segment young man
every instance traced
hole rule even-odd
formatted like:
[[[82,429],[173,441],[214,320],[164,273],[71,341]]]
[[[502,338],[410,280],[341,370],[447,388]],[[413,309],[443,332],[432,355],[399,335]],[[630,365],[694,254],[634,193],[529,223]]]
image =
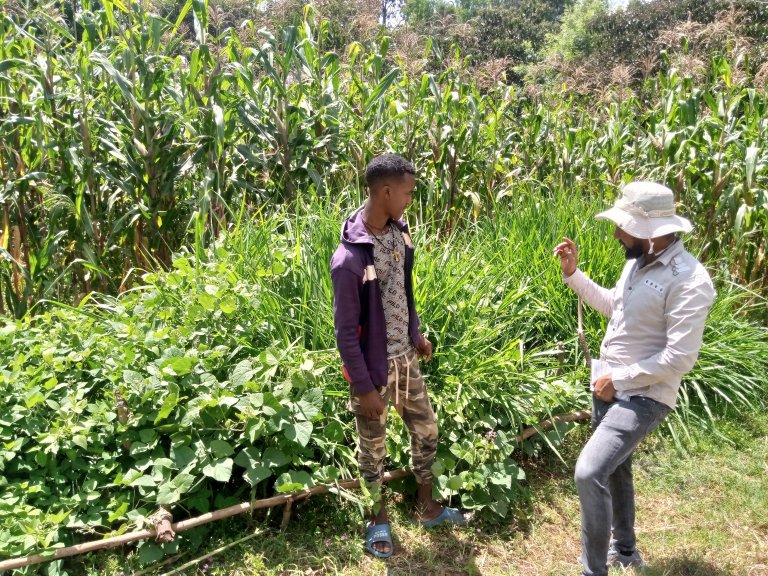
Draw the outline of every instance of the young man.
[[[667,187],[653,182],[633,182],[626,185],[613,208],[597,215],[596,219],[608,219],[616,225],[614,236],[624,248],[628,261],[615,287],[610,290],[599,286],[577,269],[578,249],[568,237],[553,250],[560,259],[564,282],[592,307],[610,319],[601,347],[599,361],[593,363],[593,434],[578,458],[575,474],[581,509],[583,575],[588,576],[607,576],[608,564],[643,567],[644,563],[636,548],[634,490],[632,472],[632,455],[635,448],[674,408],[682,377],[692,368],[698,356],[706,318],[716,293],[706,270],[685,248],[676,234],[693,229],[689,221],[675,214],[674,194]]]
[[[343,225],[340,244],[331,260],[331,273],[334,290],[334,319],[337,343],[346,376],[351,386],[350,409],[355,415],[359,440],[358,461],[362,477],[373,489],[375,502],[384,470],[387,405],[392,402],[408,428],[411,441],[412,469],[418,483],[418,521],[427,528],[445,523],[464,524],[464,518],[458,510],[442,506],[432,498],[432,466],[437,448],[437,423],[419,369],[418,355],[429,361],[433,346],[419,331],[419,321],[414,305],[412,273],[414,257],[414,247],[402,217],[411,200],[416,181],[414,165],[397,154],[385,154],[372,159],[364,175],[370,192],[365,205],[350,216]],[[388,558],[394,551],[385,503],[379,498],[366,527],[366,549],[378,558]]]

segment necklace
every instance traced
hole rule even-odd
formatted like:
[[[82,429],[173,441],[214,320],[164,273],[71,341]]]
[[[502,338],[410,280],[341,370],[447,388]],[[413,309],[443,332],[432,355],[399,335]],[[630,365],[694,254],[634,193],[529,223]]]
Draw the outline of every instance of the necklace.
[[[400,262],[401,254],[399,250],[397,250],[397,243],[394,230],[392,225],[388,223],[389,229],[388,235],[391,237],[391,246],[387,246],[382,239],[377,236],[373,231],[372,227],[364,220],[362,220],[366,229],[374,240],[376,242],[383,248],[385,252],[389,252],[395,262]]]

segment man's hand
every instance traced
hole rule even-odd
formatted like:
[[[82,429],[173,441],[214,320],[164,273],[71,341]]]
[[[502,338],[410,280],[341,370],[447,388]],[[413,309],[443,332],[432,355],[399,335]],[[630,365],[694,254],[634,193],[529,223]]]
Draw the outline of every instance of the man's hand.
[[[578,263],[578,249],[575,243],[570,239],[566,237],[563,237],[563,241],[554,248],[553,254],[559,257],[562,272],[565,277],[571,276],[576,270]]]
[[[386,408],[384,403],[377,389],[375,389],[365,393],[357,395],[361,413],[365,416],[371,418],[379,418]]]
[[[596,379],[594,385],[594,393],[597,398],[605,402],[613,402],[615,398],[615,389],[612,380],[612,374],[606,374]]]
[[[421,333],[417,349],[419,356],[423,358],[425,362],[429,362],[432,356],[433,348],[431,342]]]

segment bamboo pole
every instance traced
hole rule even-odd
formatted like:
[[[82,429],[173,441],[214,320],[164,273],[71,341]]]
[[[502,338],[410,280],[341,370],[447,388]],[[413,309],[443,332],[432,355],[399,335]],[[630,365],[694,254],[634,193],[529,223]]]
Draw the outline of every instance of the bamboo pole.
[[[328,486],[321,485],[298,492],[280,495],[265,499],[245,502],[172,524],[172,530],[177,533],[215,521],[257,509],[286,505],[286,514],[289,515],[293,503],[315,495],[329,493],[331,488],[355,489],[361,484],[359,478]],[[34,555],[0,561],[0,573],[10,570],[61,559],[99,550],[118,547],[132,542],[157,536],[156,530],[144,529],[117,536],[57,549],[53,553]],[[567,414],[559,415],[528,428],[515,437],[515,441],[522,442],[541,432],[551,429],[559,423],[580,421],[592,417],[589,409]],[[410,471],[404,468],[384,473],[383,483],[410,476]]]
[[[155,530],[145,529],[117,536],[89,542],[55,550],[52,554],[36,555],[11,559],[0,562],[0,572],[56,560],[98,550],[113,548],[139,540],[151,538],[156,535]],[[267,508],[283,505],[307,498],[314,495],[328,493],[330,487],[323,485],[319,485],[299,492],[286,494],[260,500],[245,502],[189,519],[172,524],[173,531],[177,533],[218,520],[233,516],[256,509]],[[387,482],[408,476],[411,472],[405,468],[401,468],[384,474],[383,482]],[[348,489],[353,489],[359,487],[360,479],[354,479],[330,486]]]

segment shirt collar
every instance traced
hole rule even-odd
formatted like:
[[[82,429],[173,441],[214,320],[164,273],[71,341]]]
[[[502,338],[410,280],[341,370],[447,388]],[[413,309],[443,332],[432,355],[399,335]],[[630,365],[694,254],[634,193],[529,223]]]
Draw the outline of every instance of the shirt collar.
[[[664,266],[668,266],[673,259],[684,251],[684,245],[681,239],[676,238],[660,256],[650,264],[642,267],[651,266],[657,263],[657,262]]]

